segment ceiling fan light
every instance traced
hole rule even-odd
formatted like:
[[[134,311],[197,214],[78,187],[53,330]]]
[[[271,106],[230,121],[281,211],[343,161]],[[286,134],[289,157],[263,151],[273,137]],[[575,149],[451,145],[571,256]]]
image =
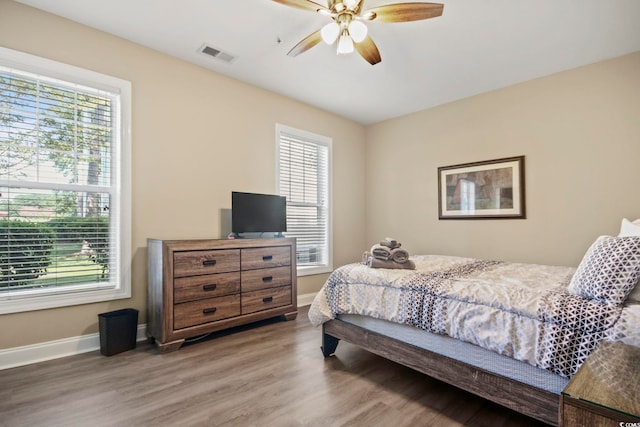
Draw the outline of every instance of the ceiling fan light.
[[[349,33],[354,42],[358,43],[363,41],[367,35],[367,28],[365,24],[356,20],[350,22],[348,29],[349,29]]]
[[[346,7],[351,10],[354,10],[358,3],[358,0],[344,0],[343,2]]]
[[[335,22],[330,22],[324,26],[321,30],[321,37],[324,42],[330,45],[334,43],[338,37],[340,30],[339,25]]]
[[[337,50],[337,54],[346,54],[350,53],[354,51],[354,47],[353,40],[346,31],[342,33],[338,42]]]

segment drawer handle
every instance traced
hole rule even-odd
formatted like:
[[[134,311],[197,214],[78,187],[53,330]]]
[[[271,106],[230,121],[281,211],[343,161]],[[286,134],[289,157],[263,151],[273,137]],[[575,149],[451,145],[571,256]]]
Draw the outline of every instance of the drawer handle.
[[[263,261],[269,261],[273,259],[273,256],[271,255],[267,255],[262,257]]]
[[[274,279],[273,278],[272,276],[265,276],[267,277],[263,277],[262,280],[264,282],[270,282]]]
[[[263,303],[268,303],[273,301],[273,297],[271,296],[267,297],[266,297],[262,299],[263,301]]]
[[[202,265],[206,267],[209,266],[213,266],[215,265],[217,261],[214,259],[212,260],[204,260],[202,263]]]
[[[217,288],[217,284],[205,284],[207,285],[203,285],[203,290],[206,291],[212,291],[216,289]]]
[[[206,308],[202,310],[202,313],[205,314],[214,314],[217,310],[218,309],[214,307],[212,308]]]

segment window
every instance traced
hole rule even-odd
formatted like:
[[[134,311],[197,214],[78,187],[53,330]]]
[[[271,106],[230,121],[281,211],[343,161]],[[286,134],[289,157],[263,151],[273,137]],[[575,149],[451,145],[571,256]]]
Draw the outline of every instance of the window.
[[[278,175],[277,180],[279,194],[287,198],[287,237],[297,237],[297,259],[298,275],[308,275],[332,271],[331,218],[331,186],[330,182],[331,138],[318,135],[277,124],[276,129]]]
[[[129,142],[130,82],[0,47],[0,313],[9,313],[130,297],[130,146]]]

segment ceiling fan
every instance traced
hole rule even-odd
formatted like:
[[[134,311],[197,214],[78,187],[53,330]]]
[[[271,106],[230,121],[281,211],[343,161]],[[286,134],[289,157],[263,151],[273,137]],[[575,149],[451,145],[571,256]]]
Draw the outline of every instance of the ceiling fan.
[[[442,16],[444,4],[416,2],[389,4],[362,10],[364,0],[327,0],[327,7],[310,0],[272,0],[278,3],[288,6],[320,13],[329,17],[333,20],[319,30],[306,37],[289,51],[288,55],[294,57],[308,50],[323,41],[331,45],[337,41],[337,54],[345,54],[353,52],[354,48],[367,61],[373,66],[381,61],[381,56],[376,45],[368,34],[367,28],[363,21],[391,22],[403,22],[420,20]]]

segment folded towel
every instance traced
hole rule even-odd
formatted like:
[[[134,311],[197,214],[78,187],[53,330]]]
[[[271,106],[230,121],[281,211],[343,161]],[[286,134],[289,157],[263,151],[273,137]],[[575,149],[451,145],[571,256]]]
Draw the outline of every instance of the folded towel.
[[[403,263],[399,263],[389,260],[381,260],[371,256],[368,258],[367,265],[372,268],[395,269],[404,269],[415,270],[415,264],[413,260],[409,260]]]
[[[401,246],[401,243],[400,243],[395,239],[388,237],[384,238],[381,242],[380,240],[380,245],[393,249]]]
[[[389,260],[391,256],[391,250],[387,247],[382,246],[382,245],[377,244],[372,246],[370,251],[373,257],[382,260]]]
[[[390,259],[398,263],[404,263],[408,261],[409,259],[409,254],[407,250],[400,248],[396,248],[391,250],[391,254]]]

